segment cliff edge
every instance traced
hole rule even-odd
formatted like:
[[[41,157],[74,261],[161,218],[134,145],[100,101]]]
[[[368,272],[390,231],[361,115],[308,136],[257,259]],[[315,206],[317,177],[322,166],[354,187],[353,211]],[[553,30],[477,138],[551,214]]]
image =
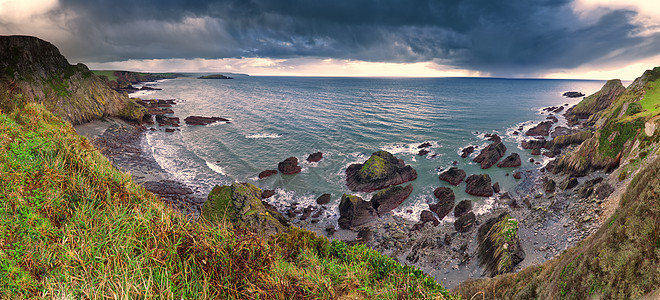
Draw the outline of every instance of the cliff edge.
[[[53,44],[35,37],[25,36],[0,36],[0,90],[4,91],[0,95],[0,109],[7,111],[18,105],[23,105],[28,102],[36,102],[42,104],[56,115],[73,124],[78,124],[101,118],[105,116],[116,115],[127,103],[128,97],[111,90],[104,81],[95,75],[83,64],[71,65]]]

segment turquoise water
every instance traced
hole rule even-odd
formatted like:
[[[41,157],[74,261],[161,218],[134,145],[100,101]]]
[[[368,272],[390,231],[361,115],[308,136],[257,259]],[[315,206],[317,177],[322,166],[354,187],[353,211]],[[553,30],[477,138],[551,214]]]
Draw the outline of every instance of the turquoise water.
[[[383,149],[392,153],[414,167],[418,173],[418,179],[413,182],[414,192],[395,213],[415,220],[433,197],[432,191],[439,186],[451,186],[438,180],[439,169],[450,167],[454,161],[469,174],[487,173],[506,190],[515,185],[515,179],[504,174],[513,170],[494,167],[482,171],[470,158],[462,159],[457,152],[469,145],[483,146],[489,143],[483,139],[483,133],[496,133],[503,137],[509,153],[518,151],[526,168],[539,167],[526,161],[531,157],[528,152],[518,148],[519,137],[510,134],[521,124],[527,129],[547,117],[541,113],[542,108],[555,105],[574,104],[580,100],[561,97],[564,91],[579,91],[590,95],[603,85],[603,81],[496,79],[470,78],[349,78],[273,77],[237,77],[232,80],[198,80],[193,77],[161,81],[157,85],[164,90],[135,95],[142,98],[177,99],[181,102],[172,109],[182,122],[179,132],[167,133],[162,131],[148,132],[145,145],[153,154],[159,164],[175,179],[193,186],[201,194],[205,194],[216,184],[228,184],[235,181],[252,183],[263,189],[275,189],[277,194],[268,201],[279,207],[295,202],[305,205],[315,203],[315,198],[324,193],[332,193],[333,199],[325,216],[330,223],[336,221],[336,207],[342,194],[351,192],[345,187],[344,169],[352,163],[364,162],[372,152]],[[257,180],[257,173],[267,169],[276,169],[279,162],[290,156],[298,157],[303,169],[302,173],[288,176],[279,174],[263,180]],[[208,126],[186,126],[182,119],[192,115],[229,117],[231,124],[219,123]],[[488,208],[488,199],[466,195],[464,183],[454,188],[458,201],[465,198],[474,199],[477,213]],[[431,153],[424,157],[416,155],[418,144],[432,142]],[[307,155],[318,151],[324,152],[324,159],[318,163],[306,163]],[[370,194],[358,193],[365,199],[370,199]]]

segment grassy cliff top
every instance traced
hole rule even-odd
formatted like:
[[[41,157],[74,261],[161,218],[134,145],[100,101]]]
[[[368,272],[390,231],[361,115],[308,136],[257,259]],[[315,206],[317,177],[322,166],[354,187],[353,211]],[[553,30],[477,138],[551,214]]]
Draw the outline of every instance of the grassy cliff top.
[[[69,124],[54,116],[39,104],[30,103],[9,113],[0,113],[0,250],[0,299],[38,298],[79,299],[117,298],[128,299],[158,298],[163,299],[236,299],[255,298],[288,299],[377,298],[385,299],[406,298],[441,299],[450,298],[447,291],[432,278],[415,268],[402,265],[362,245],[351,246],[339,241],[330,241],[311,232],[295,228],[267,240],[229,223],[191,222],[166,207],[153,195],[134,183],[129,176],[118,171],[84,138],[77,135]]]

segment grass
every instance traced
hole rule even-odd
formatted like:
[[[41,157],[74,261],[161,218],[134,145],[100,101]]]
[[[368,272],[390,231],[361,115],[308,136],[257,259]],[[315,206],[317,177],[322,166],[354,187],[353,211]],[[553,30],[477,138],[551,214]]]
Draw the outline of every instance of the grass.
[[[635,117],[643,117],[648,118],[660,114],[660,80],[656,80],[656,81],[649,83],[644,97],[639,103],[641,106],[641,112],[636,113]]]
[[[55,117],[41,105],[29,103],[24,106],[0,114],[0,267],[0,299],[27,299],[31,298],[84,299],[116,298],[127,299],[243,299],[247,298],[294,299],[380,298],[385,299],[418,298],[450,299],[447,291],[432,278],[413,267],[402,266],[390,258],[364,246],[349,246],[342,242],[328,240],[306,230],[294,228],[267,241],[243,228],[224,222],[191,222],[164,206],[155,196],[133,183],[130,176],[118,171],[82,137],[78,136],[70,125]]]
[[[92,71],[95,75],[99,76],[103,76],[107,77],[109,81],[116,81],[118,77],[113,73],[116,71],[112,70],[94,70]]]
[[[361,168],[360,173],[364,178],[381,178],[386,176],[388,171],[386,167],[386,163],[385,159],[384,159],[379,156],[374,154],[365,162]]]

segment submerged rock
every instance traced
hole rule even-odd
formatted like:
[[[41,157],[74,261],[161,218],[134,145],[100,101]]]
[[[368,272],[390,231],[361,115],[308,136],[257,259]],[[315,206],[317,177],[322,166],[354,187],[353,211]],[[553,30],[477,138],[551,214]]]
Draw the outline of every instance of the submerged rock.
[[[286,231],[289,224],[280,213],[264,205],[261,199],[262,193],[260,189],[249,183],[234,183],[230,186],[222,186],[216,185],[209,194],[206,202],[204,202],[202,209],[202,216],[207,220],[215,222],[220,222],[229,221],[234,224],[245,226],[256,233],[266,235],[266,236]]]
[[[477,251],[477,256],[479,260],[479,264],[484,268],[486,275],[491,277],[509,272],[525,258],[525,253],[522,248],[518,234],[518,221],[510,216],[508,213],[503,213],[499,216],[488,220],[479,227],[477,235],[478,246]]]
[[[517,167],[521,166],[521,162],[520,155],[516,153],[511,153],[511,154],[497,164],[497,166],[501,168],[508,167]]]
[[[455,186],[459,185],[463,180],[466,176],[466,172],[456,167],[452,167],[447,170],[443,172],[439,175],[439,179],[443,181],[445,181]]]
[[[229,120],[225,118],[219,117],[211,117],[193,116],[189,116],[184,119],[184,122],[188,125],[208,125],[217,122],[221,121],[224,122],[229,122]]]
[[[469,146],[463,149],[462,148],[462,152],[460,156],[463,158],[467,158],[470,154],[474,152],[475,148],[474,146]]]
[[[308,162],[319,162],[323,157],[323,153],[321,152],[315,152],[317,153],[310,154],[307,159]]]
[[[402,160],[398,159],[388,152],[384,151],[377,151],[363,164],[352,164],[346,170],[346,185],[352,191],[371,192],[391,186],[400,184],[417,179],[417,172],[410,166],[405,164]]]
[[[484,197],[488,197],[492,196],[494,192],[491,183],[491,179],[488,174],[484,174],[478,175],[475,174],[470,176],[466,180],[466,193],[471,195]]]
[[[259,179],[263,179],[269,177],[278,173],[278,171],[276,170],[266,170],[259,173],[258,176]]]
[[[482,169],[487,169],[496,164],[499,159],[503,156],[507,149],[505,145],[500,141],[499,142],[495,142],[489,145],[482,150],[478,156],[473,159],[474,162],[479,162]]]
[[[298,159],[295,157],[290,157],[285,160],[279,163],[278,166],[278,170],[282,173],[286,175],[291,175],[296,174],[301,172],[301,168],[298,164]]]

